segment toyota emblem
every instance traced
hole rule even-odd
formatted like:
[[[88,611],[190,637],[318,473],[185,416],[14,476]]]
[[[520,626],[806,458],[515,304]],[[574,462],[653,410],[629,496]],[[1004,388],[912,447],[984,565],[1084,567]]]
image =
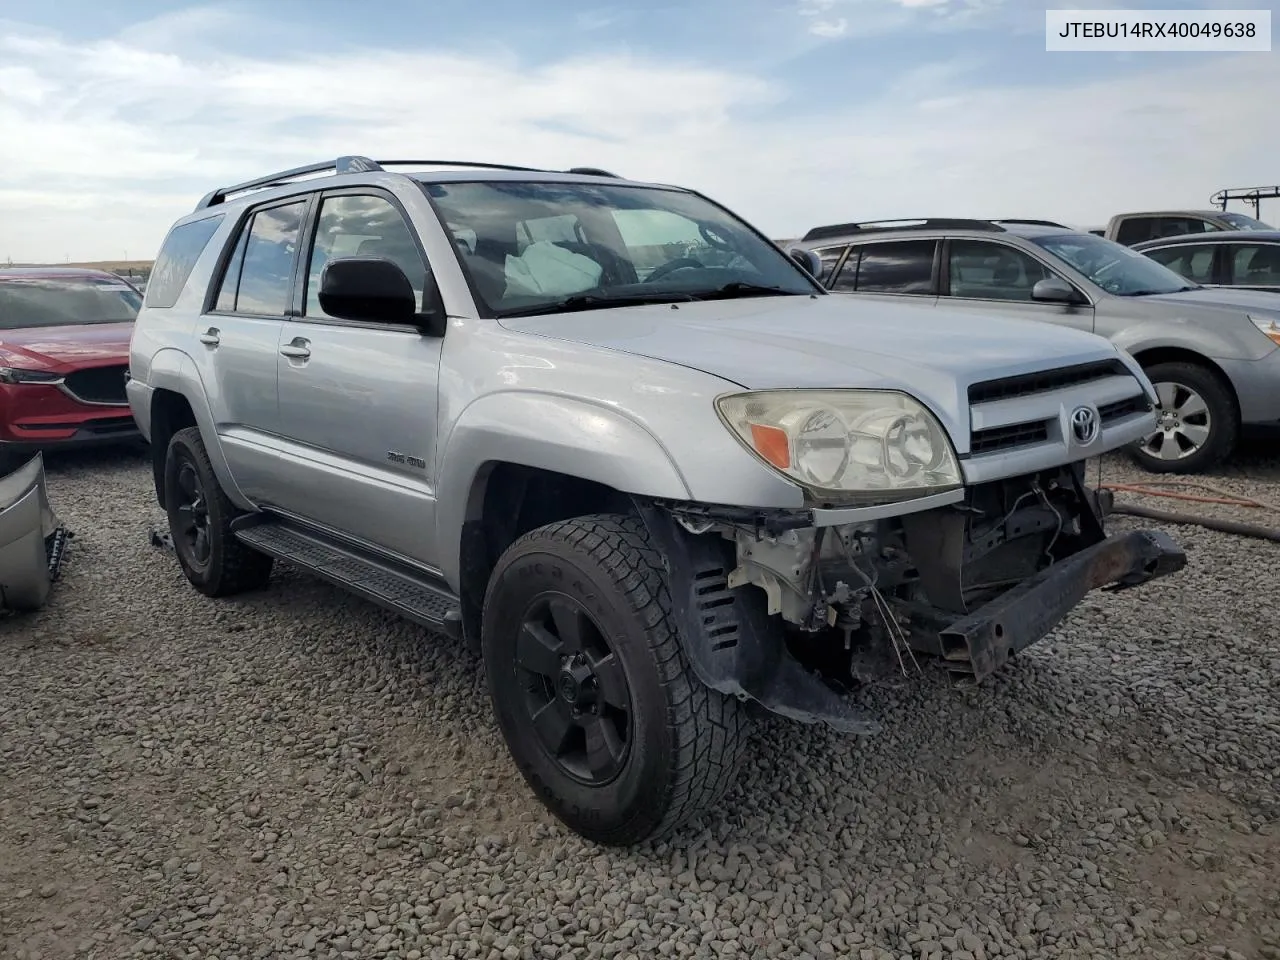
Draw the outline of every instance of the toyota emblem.
[[[1077,444],[1081,446],[1087,446],[1091,444],[1097,439],[1099,432],[1099,421],[1097,412],[1091,407],[1082,405],[1076,408],[1072,413],[1070,418],[1072,434]]]

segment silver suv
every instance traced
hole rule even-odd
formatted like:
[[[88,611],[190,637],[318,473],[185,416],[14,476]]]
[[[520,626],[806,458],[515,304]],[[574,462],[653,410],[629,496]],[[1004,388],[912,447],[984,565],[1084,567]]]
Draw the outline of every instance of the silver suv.
[[[1099,336],[1016,321],[830,297],[803,266],[738,217],[695,192],[603,174],[343,158],[212,192],[165,237],[131,341],[129,401],[153,452],[155,485],[184,575],[206,596],[263,587],[278,559],[479,648],[500,730],[531,789],[568,826],[598,843],[628,844],[663,835],[723,797],[747,746],[748,721],[758,709],[859,734],[879,729],[851,692],[932,659],[979,680],[1054,627],[1091,588],[1133,586],[1182,567],[1185,557],[1165,535],[1141,532],[1107,537],[1082,469],[1086,458],[1129,444],[1154,428],[1154,390],[1133,360]]]
[[[822,262],[822,281],[829,290],[877,300],[1039,320],[1102,334],[1136,358],[1155,385],[1160,401],[1158,426],[1131,451],[1142,466],[1159,473],[1200,473],[1232,453],[1243,430],[1280,426],[1280,301],[1271,293],[1200,286],[1124,245],[1048,221],[927,219],[839,224],[812,228],[796,246],[816,253]]]

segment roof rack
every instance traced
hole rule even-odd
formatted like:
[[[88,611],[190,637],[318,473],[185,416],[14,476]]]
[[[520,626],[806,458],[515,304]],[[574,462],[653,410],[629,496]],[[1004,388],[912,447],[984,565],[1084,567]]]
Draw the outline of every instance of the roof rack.
[[[585,175],[598,176],[619,179],[625,179],[618,175],[600,168],[590,167],[572,167],[565,172],[577,175]]]
[[[544,173],[551,171],[526,166],[458,160],[372,160],[365,156],[341,156],[334,160],[305,165],[229,186],[216,189],[205,195],[195,207],[199,210],[223,203],[231,195],[283,185],[314,174],[340,175],[354,173],[377,172],[393,166],[459,166],[482,169]],[[564,172],[580,175],[592,175],[623,179],[618,175],[592,167],[575,167]]]
[[[1000,218],[991,221],[998,224],[1012,224],[1041,226],[1068,229],[1067,225],[1058,222],[1040,219],[1016,218]]]
[[[899,220],[889,220],[845,223],[821,226],[810,229],[801,239],[805,241],[838,237],[853,233],[862,233],[882,231],[950,229],[966,229],[993,232],[1006,232],[994,221],[986,220],[955,218],[906,218]]]
[[[1229,188],[1217,191],[1210,199],[1219,209],[1225,211],[1229,200],[1241,200],[1252,206],[1255,219],[1260,217],[1260,199],[1280,199],[1280,186],[1262,186],[1243,188]]]

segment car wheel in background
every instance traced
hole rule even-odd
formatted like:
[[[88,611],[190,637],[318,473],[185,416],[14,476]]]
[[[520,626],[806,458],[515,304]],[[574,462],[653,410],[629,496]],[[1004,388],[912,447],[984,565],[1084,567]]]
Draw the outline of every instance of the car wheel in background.
[[[1159,396],[1158,429],[1133,448],[1134,459],[1151,472],[1188,474],[1203,472],[1218,464],[1234,450],[1239,433],[1239,416],[1235,401],[1229,389],[1215,372],[1201,365],[1183,362],[1156,363],[1145,370]]]

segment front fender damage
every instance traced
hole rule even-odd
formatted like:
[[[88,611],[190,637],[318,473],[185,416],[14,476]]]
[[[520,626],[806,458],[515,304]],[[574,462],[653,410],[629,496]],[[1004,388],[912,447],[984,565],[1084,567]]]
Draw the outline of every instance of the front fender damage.
[[[43,607],[59,574],[70,534],[51,508],[47,493],[42,455],[38,453],[23,465],[0,479],[0,611],[31,611]]]
[[[728,696],[754,701],[770,712],[807,724],[823,724],[842,733],[868,735],[880,732],[882,726],[793,657],[767,613],[765,593],[749,584],[731,588],[727,578],[736,565],[732,545],[716,534],[693,535],[681,526],[668,511],[637,497],[636,508],[664,557],[674,617],[684,651],[697,677],[708,686]]]

